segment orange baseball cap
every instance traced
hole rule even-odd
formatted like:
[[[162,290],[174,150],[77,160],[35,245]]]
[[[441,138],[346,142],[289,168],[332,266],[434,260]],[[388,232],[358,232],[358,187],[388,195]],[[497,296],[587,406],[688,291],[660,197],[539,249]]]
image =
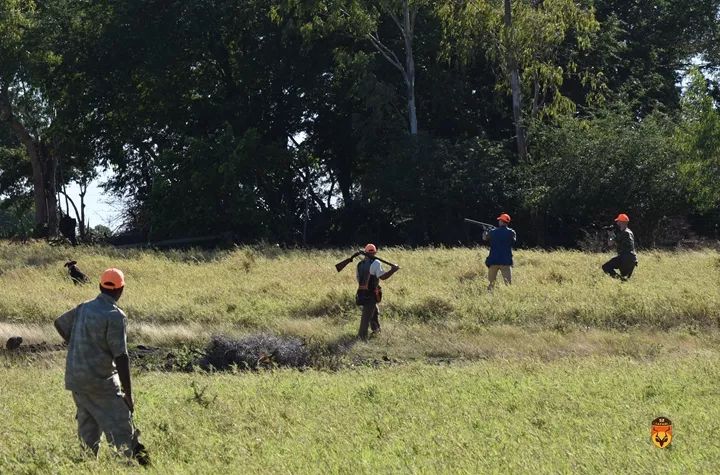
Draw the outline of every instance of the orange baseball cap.
[[[373,244],[367,244],[364,249],[364,252],[373,254],[377,252],[377,249],[375,245]]]
[[[100,286],[105,289],[114,290],[119,289],[124,287],[125,283],[124,275],[122,271],[118,269],[114,268],[109,268],[102,273],[100,280]]]
[[[503,213],[499,216],[498,216],[497,220],[502,221],[506,223],[510,223],[511,219],[511,218],[508,214],[504,213]]]
[[[622,213],[617,216],[617,218],[613,221],[618,222],[629,222],[630,220],[627,214]]]

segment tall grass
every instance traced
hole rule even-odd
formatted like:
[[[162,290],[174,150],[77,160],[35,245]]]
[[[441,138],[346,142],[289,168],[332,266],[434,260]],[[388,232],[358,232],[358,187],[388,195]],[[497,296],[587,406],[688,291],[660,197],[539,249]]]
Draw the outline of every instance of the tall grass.
[[[610,256],[575,252],[517,251],[513,286],[486,291],[485,249],[392,249],[382,250],[382,255],[403,267],[384,287],[383,332],[377,339],[354,345],[342,370],[333,372],[280,370],[239,374],[146,372],[133,365],[137,421],[156,464],[148,473],[226,472],[263,473],[646,473],[660,469],[673,473],[715,473],[720,454],[718,438],[720,345],[720,257],[711,251],[641,253],[641,263],[631,281],[623,283],[604,277],[598,266]],[[120,304],[130,314],[130,337],[141,342],[203,342],[217,330],[230,335],[265,329],[329,341],[356,332],[359,311],[353,304],[353,267],[338,275],[332,265],[351,251],[307,251],[244,247],[224,252],[158,252],[0,244],[0,338],[18,332],[29,340],[57,338],[49,324],[60,313],[97,293],[96,285],[73,286],[61,264],[73,257],[94,280],[105,267],[116,266],[127,272],[127,290]],[[0,349],[0,473],[115,473],[133,471],[114,460],[106,448],[98,461],[80,451],[75,434],[72,398],[63,388],[63,351],[13,354]],[[649,422],[662,414],[675,423],[673,445],[667,450],[654,449],[649,440]]]
[[[155,467],[138,473],[348,473],[656,473],[716,473],[720,452],[718,438],[720,358],[712,357],[664,358],[651,364],[622,358],[565,359],[546,364],[532,361],[484,362],[446,367],[421,364],[375,369],[365,368],[337,373],[284,371],[239,375],[140,373],[135,379],[136,421],[153,456]],[[111,458],[105,446],[98,461],[81,453],[75,434],[74,408],[70,394],[63,390],[61,369],[4,368],[0,364],[0,416],[0,473],[126,473],[130,471]],[[662,414],[674,422],[674,439],[670,449],[659,450],[650,443],[650,422]]]
[[[640,264],[631,281],[624,283],[605,277],[599,267],[610,255],[563,251],[517,251],[513,286],[498,286],[492,294],[486,290],[485,248],[428,248],[412,250],[392,248],[382,250],[381,255],[400,264],[403,268],[384,284],[383,319],[405,324],[451,325],[469,331],[495,324],[559,330],[597,328],[615,329],[644,328],[664,329],[678,328],[699,329],[716,328],[720,322],[720,257],[714,251],[652,252],[640,253]],[[35,244],[27,246],[0,244],[0,322],[44,324],[83,300],[93,298],[97,291],[96,285],[73,286],[61,264],[69,257],[78,260],[80,268],[95,280],[103,269],[112,266],[125,270],[128,286],[121,303],[133,321],[154,324],[215,324],[247,329],[302,326],[302,320],[342,326],[356,321],[358,312],[353,300],[355,286],[353,265],[337,275],[333,265],[351,251],[308,251],[242,247],[232,251],[212,253],[196,251],[162,253],[149,251],[120,251],[108,248],[64,248]]]

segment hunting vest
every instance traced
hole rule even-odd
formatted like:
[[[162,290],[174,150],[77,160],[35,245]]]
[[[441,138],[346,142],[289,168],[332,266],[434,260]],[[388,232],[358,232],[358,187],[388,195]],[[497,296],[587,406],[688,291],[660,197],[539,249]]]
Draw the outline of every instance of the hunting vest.
[[[375,276],[370,274],[370,270],[371,266],[375,259],[371,258],[360,261],[357,266],[357,275],[359,287],[357,288],[360,290],[368,290],[373,291],[377,288],[379,283],[379,279]]]

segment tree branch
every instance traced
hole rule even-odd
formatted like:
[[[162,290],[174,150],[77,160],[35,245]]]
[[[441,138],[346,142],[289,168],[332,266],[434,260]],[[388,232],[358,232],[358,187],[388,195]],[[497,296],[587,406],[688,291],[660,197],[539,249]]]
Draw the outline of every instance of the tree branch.
[[[404,68],[395,53],[382,43],[378,36],[368,33],[367,36],[375,48],[379,52],[384,56],[387,61],[399,70],[405,75],[406,73]]]
[[[63,195],[67,201],[71,204],[74,209],[78,224],[80,221],[81,223],[81,217],[77,207],[72,199],[68,196],[66,192],[62,190],[58,190],[58,193]]]
[[[406,32],[404,27],[395,13],[389,9],[385,9],[386,12],[391,18],[400,31],[403,38],[406,36]]]
[[[36,142],[25,126],[17,119],[13,112],[9,97],[8,86],[5,86],[0,89],[0,121],[7,123],[29,152],[36,149]]]

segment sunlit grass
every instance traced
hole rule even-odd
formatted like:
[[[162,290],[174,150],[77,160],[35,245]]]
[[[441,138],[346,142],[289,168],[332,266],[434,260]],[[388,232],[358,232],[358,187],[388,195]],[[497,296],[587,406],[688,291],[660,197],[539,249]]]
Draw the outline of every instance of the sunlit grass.
[[[661,470],[673,473],[715,473],[720,451],[717,444],[720,391],[716,388],[720,372],[720,257],[712,251],[642,253],[634,278],[625,284],[605,277],[598,268],[608,255],[568,252],[518,251],[513,286],[486,291],[485,249],[392,249],[382,249],[382,256],[403,266],[385,285],[381,336],[352,346],[335,372],[280,370],[241,374],[148,372],[133,361],[137,421],[156,462],[150,473],[388,473],[646,473]],[[285,251],[268,246],[213,253],[195,251],[162,253],[101,248],[65,248],[0,244],[0,342],[19,333],[28,342],[60,342],[50,323],[57,315],[97,293],[96,285],[73,286],[61,265],[71,256],[94,281],[104,268],[115,265],[127,273],[127,291],[120,303],[130,316],[129,337],[133,344],[203,346],[214,333],[239,336],[258,331],[299,336],[310,342],[332,342],[356,334],[360,314],[354,302],[353,266],[337,275],[333,265],[352,251]],[[125,473],[129,469],[104,450],[99,460],[90,459],[77,447],[71,395],[63,390],[63,350],[15,355],[0,352],[0,473]],[[674,444],[667,450],[654,449],[649,440],[650,421],[661,414],[674,421]],[[198,400],[192,385],[206,389],[207,400]]]
[[[180,323],[225,324],[244,329],[275,328],[297,325],[297,320],[322,320],[339,326],[356,320],[358,311],[353,302],[355,286],[353,265],[337,275],[333,265],[351,251],[285,251],[274,248],[239,248],[231,252],[205,253],[198,251],[162,253],[93,248],[59,248],[36,244],[26,247],[0,243],[0,321],[20,323],[48,323],[62,312],[97,293],[95,285],[72,286],[62,266],[67,257],[78,260],[80,268],[95,280],[103,269],[112,265],[126,271],[127,289],[121,303],[133,321],[157,324]],[[400,264],[403,268],[386,283],[382,319],[411,324],[434,324],[452,322],[466,329],[495,324],[557,329],[592,328],[627,329],[635,326],[660,329],[717,327],[720,320],[720,259],[715,251],[641,252],[640,265],[630,282],[624,283],[604,277],[599,268],[609,255],[562,251],[517,251],[513,287],[500,286],[491,294],[486,289],[485,249],[459,249],[427,248],[412,250],[393,248],[382,250],[382,256]]]
[[[649,473],[715,473],[720,453],[718,438],[720,359],[716,355],[675,359],[664,357],[650,363],[619,357],[568,358],[547,363],[531,360],[497,361],[448,366],[420,364],[347,370],[338,373],[283,371],[224,375],[140,373],[135,378],[137,421],[156,464],[150,473],[212,473],[218,471],[250,473]],[[0,366],[0,413],[4,422],[0,427],[0,473],[119,473],[127,470],[104,449],[99,462],[85,457],[79,449],[75,433],[74,410],[70,394],[62,389],[62,372],[58,365],[46,369]],[[652,446],[649,437],[650,421],[663,414],[675,423],[672,448],[663,451]],[[200,401],[191,387],[207,389]]]

